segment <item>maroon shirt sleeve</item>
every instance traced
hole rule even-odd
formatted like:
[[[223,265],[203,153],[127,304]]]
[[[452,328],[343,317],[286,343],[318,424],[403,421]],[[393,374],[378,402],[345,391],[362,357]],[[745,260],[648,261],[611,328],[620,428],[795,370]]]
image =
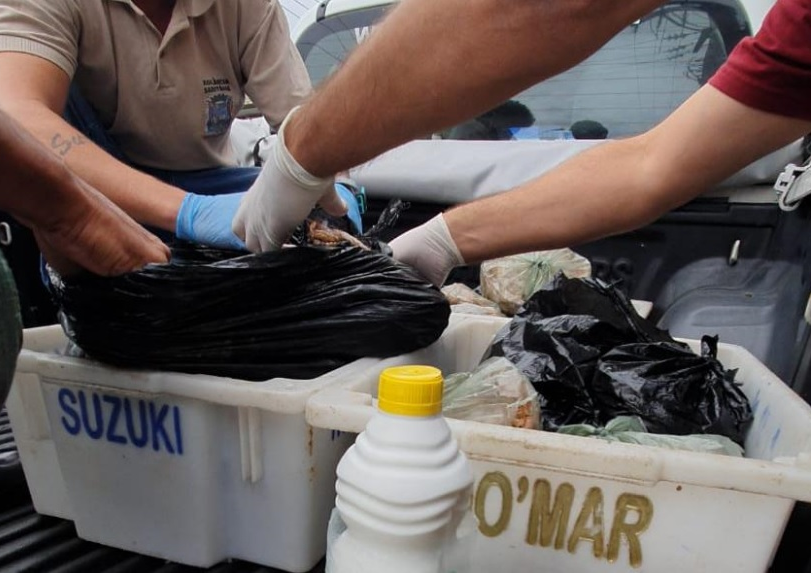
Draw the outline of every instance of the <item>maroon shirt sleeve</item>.
[[[709,81],[712,86],[744,105],[767,112],[811,121],[811,0],[778,0],[766,17],[761,28],[755,36],[743,39],[730,55],[727,61]]]

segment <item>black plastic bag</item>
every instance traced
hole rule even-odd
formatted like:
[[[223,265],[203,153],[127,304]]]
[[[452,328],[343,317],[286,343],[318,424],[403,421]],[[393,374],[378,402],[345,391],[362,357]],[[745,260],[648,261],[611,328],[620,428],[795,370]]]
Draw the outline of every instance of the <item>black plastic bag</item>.
[[[496,356],[503,356],[510,360],[533,384],[539,395],[544,429],[553,431],[564,425],[584,423],[598,425],[597,411],[587,388],[597,361],[602,352],[600,346],[588,343],[594,328],[601,330],[597,321],[588,317],[578,317],[566,316],[545,318],[535,313],[522,311],[498,332],[485,358]]]
[[[625,295],[616,288],[597,279],[569,279],[561,274],[545,288],[532,295],[511,322],[498,332],[485,356],[505,356],[530,379],[538,392],[542,411],[543,429],[553,431],[564,425],[577,424],[604,425],[618,414],[633,413],[642,416],[652,431],[675,434],[715,432],[740,442],[752,415],[747,399],[733,382],[734,372],[725,371],[709,350],[703,357],[695,356],[687,346],[672,339],[669,334],[638,315]],[[608,392],[607,372],[600,372],[601,360],[616,349],[634,345],[638,353],[649,346],[652,359],[648,372],[660,376],[650,384],[669,384],[672,392],[679,392],[672,400],[665,387],[657,396],[666,400],[654,400],[655,392],[647,390],[644,401],[619,387],[619,374],[611,380],[618,387]],[[671,348],[690,360],[687,372],[696,374],[680,385],[679,363],[655,364],[655,348]],[[682,406],[679,399],[688,399],[696,414],[692,425],[680,419]],[[630,374],[622,380],[631,387],[643,383]],[[621,398],[627,396],[635,401],[635,409],[620,405]],[[600,376],[600,393],[595,391],[595,380]],[[669,375],[661,370],[666,366],[674,368]],[[607,363],[604,368],[609,371],[613,366]]]
[[[601,417],[604,421],[620,415],[636,415],[642,419],[649,432],[685,435],[702,433],[723,435],[742,445],[753,417],[748,400],[734,380],[736,371],[725,369],[717,359],[717,337],[703,336],[702,341],[702,353],[700,357],[682,344],[667,343],[633,344],[620,346],[606,353],[599,362],[593,381],[593,392],[600,407]]]
[[[86,275],[55,281],[53,291],[65,330],[70,339],[92,358],[115,365],[227,376],[249,380],[263,380],[273,377],[312,378],[361,357],[388,357],[422,348],[437,339],[446,326],[450,311],[445,297],[410,268],[382,254],[353,247],[333,248],[299,247],[259,254],[240,255],[233,252],[183,244],[175,246],[170,264],[151,265],[138,272],[111,278]]]
[[[581,324],[586,336],[595,344],[603,349],[630,342],[640,342],[673,341],[670,335],[639,315],[626,295],[615,287],[597,278],[567,278],[563,273],[559,273],[552,282],[532,295],[520,311],[521,314],[554,317],[572,314],[574,320]]]
[[[511,322],[496,335],[487,356],[504,356],[511,360],[534,384],[540,395],[544,429],[553,431],[564,425],[585,423],[595,425],[601,425],[598,411],[590,393],[589,387],[599,358],[611,349],[619,345],[643,341],[672,341],[668,334],[641,318],[623,293],[597,279],[569,279],[560,273],[553,281],[530,297]]]

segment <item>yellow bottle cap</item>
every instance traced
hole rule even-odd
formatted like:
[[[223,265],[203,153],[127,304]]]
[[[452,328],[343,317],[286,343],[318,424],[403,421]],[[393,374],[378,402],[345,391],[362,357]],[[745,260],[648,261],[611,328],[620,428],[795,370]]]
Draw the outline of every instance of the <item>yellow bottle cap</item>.
[[[378,392],[378,406],[380,410],[387,413],[408,416],[429,416],[439,414],[442,408],[443,382],[441,371],[435,367],[418,365],[407,365],[387,368],[380,374]]]

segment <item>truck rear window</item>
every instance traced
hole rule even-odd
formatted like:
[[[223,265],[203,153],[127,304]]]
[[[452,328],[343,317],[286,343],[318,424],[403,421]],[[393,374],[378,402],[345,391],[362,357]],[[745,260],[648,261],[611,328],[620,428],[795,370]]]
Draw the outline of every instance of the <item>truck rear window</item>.
[[[534,86],[485,114],[434,136],[453,139],[593,139],[625,137],[643,132],[659,122],[706,82],[724,61],[735,44],[748,33],[743,16],[732,7],[711,2],[680,2],[666,5],[623,30],[591,57],[568,71]],[[371,33],[373,21],[386,13],[378,8],[369,12],[368,24],[364,26],[362,14],[328,18],[316,25],[324,28],[299,44],[313,82],[317,84],[334,71],[353,49]]]

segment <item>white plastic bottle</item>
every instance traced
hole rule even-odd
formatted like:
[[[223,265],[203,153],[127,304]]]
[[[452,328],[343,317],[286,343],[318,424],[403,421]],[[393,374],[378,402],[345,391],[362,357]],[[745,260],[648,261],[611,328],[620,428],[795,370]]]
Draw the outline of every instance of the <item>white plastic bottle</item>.
[[[457,531],[469,511],[469,501],[473,480],[468,461],[460,451],[445,419],[441,416],[442,376],[438,369],[426,366],[400,366],[384,370],[379,377],[378,411],[342,458],[337,468],[336,509],[346,528],[328,545],[327,572],[335,573],[463,573],[458,563],[449,562],[448,555],[454,553],[458,556]]]

